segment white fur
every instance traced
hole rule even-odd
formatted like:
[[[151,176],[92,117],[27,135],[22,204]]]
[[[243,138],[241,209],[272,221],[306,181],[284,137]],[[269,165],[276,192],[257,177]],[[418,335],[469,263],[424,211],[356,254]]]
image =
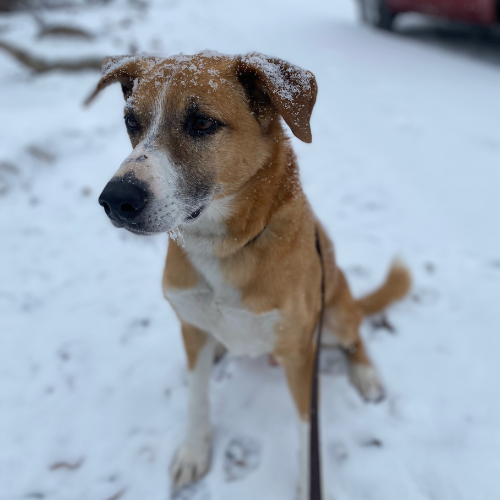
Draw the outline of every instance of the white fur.
[[[213,202],[195,223],[186,224],[181,227],[185,250],[190,261],[200,276],[199,282],[195,287],[188,289],[169,288],[165,290],[165,295],[181,318],[185,321],[212,335],[230,351],[237,355],[257,356],[274,351],[275,339],[275,330],[280,318],[278,309],[260,314],[255,314],[243,305],[240,291],[226,282],[219,266],[219,261],[213,254],[213,249],[225,232],[224,220],[229,212],[232,199],[228,197]]]
[[[212,335],[231,352],[236,355],[257,356],[274,351],[275,342],[275,329],[280,317],[279,311],[275,310],[261,314],[255,314],[244,307],[241,302],[241,293],[236,289],[228,285],[214,289],[204,280],[194,288],[183,290],[171,288],[166,290],[166,296],[180,317],[185,321]],[[212,277],[218,275],[214,263],[211,268]],[[220,272],[217,278],[221,279]]]
[[[155,197],[160,202],[166,199],[175,201],[175,195],[177,188],[179,177],[172,163],[167,156],[162,150],[154,148],[151,141],[151,137],[149,134],[146,139],[139,143],[124,161],[115,175],[116,177],[120,177],[126,174],[129,170],[133,170],[137,179],[148,183],[148,185]],[[147,160],[140,160],[146,156]]]
[[[334,348],[338,348],[341,347],[341,343],[336,335],[328,328],[326,324],[324,324],[321,339],[321,347],[330,348],[330,349]]]
[[[216,345],[215,340],[209,337],[206,343],[199,353],[194,370],[190,373],[189,388],[188,422],[185,440],[177,452],[171,467],[171,477],[173,489],[176,490],[200,479],[207,471],[210,465],[210,455],[212,438],[211,433],[209,395],[209,385]]]
[[[383,385],[379,378],[377,372],[373,366],[359,363],[351,363],[349,366],[349,372],[351,381],[365,400],[371,402],[377,402],[384,398],[384,390]]]
[[[163,109],[167,92],[170,85],[170,81],[163,82],[163,87],[157,98],[155,102],[154,115],[153,123],[149,131],[148,136],[145,143],[149,146],[153,145],[161,126],[162,120],[164,120],[164,116]]]
[[[231,213],[231,206],[234,196],[228,196],[220,199],[212,200],[210,204],[202,214],[195,221],[181,225],[179,229],[184,240],[184,245],[186,250],[190,255],[194,254],[213,255],[214,250],[217,245],[226,234],[226,230],[225,221]]]

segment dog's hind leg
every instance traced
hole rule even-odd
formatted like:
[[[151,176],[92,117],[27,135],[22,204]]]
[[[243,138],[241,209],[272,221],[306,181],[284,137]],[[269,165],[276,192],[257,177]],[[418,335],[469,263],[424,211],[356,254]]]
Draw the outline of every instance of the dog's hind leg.
[[[323,338],[325,346],[334,346],[341,347],[347,355],[350,379],[360,394],[367,401],[376,402],[384,398],[384,390],[376,369],[373,365],[367,353],[362,339],[359,332],[359,327],[363,318],[363,313],[351,294],[348,284],[343,274],[339,268],[335,286],[327,298],[325,309],[325,334]],[[329,334],[333,334],[334,338],[328,338]]]
[[[358,338],[346,350],[349,366],[349,374],[351,382],[356,388],[362,397],[369,402],[378,402],[384,399],[385,394],[383,385],[378,374],[377,370],[371,361],[366,352],[364,344],[358,333]]]
[[[212,439],[210,417],[209,392],[210,375],[212,370],[216,349],[216,341],[209,335],[191,325],[182,323],[182,333],[187,355],[189,367],[189,393],[187,431],[185,438],[175,457],[171,467],[171,476],[172,486],[174,491],[200,479],[208,471],[210,464]]]

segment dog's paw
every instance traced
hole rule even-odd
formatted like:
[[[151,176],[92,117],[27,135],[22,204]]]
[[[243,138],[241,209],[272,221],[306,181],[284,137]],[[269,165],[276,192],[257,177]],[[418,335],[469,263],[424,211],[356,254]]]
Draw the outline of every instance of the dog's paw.
[[[349,366],[350,379],[352,383],[356,388],[365,401],[372,402],[378,402],[384,399],[385,393],[383,386],[377,373],[373,366],[358,363],[354,363]]]
[[[189,445],[186,443],[182,445],[175,456],[170,469],[172,488],[174,492],[200,480],[207,472],[210,466],[211,450],[210,440],[208,439],[197,445]]]

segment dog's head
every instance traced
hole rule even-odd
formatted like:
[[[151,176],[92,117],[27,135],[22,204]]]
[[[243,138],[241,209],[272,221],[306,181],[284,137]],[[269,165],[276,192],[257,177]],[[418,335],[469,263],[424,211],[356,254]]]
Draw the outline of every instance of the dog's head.
[[[206,52],[197,55],[166,58],[139,56],[110,57],[104,64],[102,77],[88,103],[104,88],[114,82],[120,82],[126,103],[124,114],[126,127],[134,149],[104,189],[99,200],[113,224],[139,234],[149,234],[169,231],[183,224],[195,223],[214,199],[235,194],[265,163],[281,128],[279,116],[283,118],[295,136],[306,142],[312,142],[309,121],[316,98],[317,88],[313,74],[283,61],[255,54],[234,58]]]

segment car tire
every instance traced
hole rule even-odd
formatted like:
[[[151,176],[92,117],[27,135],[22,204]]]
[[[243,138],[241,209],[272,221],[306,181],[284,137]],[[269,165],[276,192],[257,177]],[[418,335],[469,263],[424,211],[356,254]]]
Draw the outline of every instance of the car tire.
[[[384,0],[360,0],[361,13],[361,17],[364,23],[377,28],[391,31],[396,15]]]

